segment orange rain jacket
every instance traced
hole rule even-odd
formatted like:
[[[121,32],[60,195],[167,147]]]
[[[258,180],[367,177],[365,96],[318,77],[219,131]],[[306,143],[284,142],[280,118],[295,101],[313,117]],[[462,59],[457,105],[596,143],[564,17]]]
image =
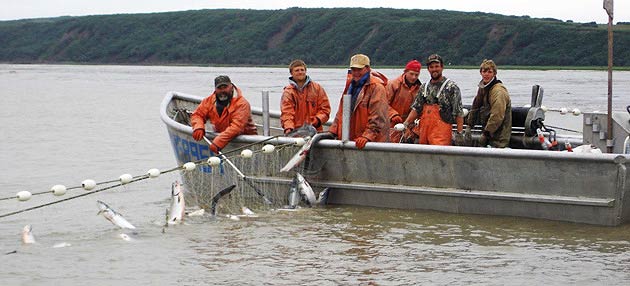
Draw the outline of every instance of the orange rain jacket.
[[[388,106],[384,84],[382,80],[372,74],[368,83],[365,84],[358,95],[356,105],[351,113],[350,126],[350,141],[356,138],[362,136],[366,138],[371,142],[384,142],[388,141],[389,133],[389,120],[387,116]],[[342,96],[335,119],[329,130],[341,139],[342,129],[343,98]],[[350,86],[348,81],[345,86]]]
[[[203,100],[191,116],[191,125],[193,130],[200,129],[205,129],[205,122],[208,118],[214,126],[214,130],[219,133],[212,141],[217,146],[222,149],[235,137],[242,134],[253,135],[257,134],[257,129],[253,122],[251,115],[251,110],[249,102],[242,96],[242,92],[238,87],[234,86],[236,93],[232,98],[228,106],[224,108],[223,113],[219,116],[216,106],[216,94],[214,93]]]
[[[398,115],[404,121],[408,116],[411,110],[411,106],[414,101],[415,97],[418,92],[421,85],[420,81],[418,80],[409,87],[405,81],[405,72],[402,75],[395,79],[388,82],[386,87],[387,93],[387,99],[389,104],[388,117],[391,123],[392,118]],[[403,133],[392,129],[390,129],[390,138],[391,142],[400,142]],[[394,123],[390,124],[390,128],[394,127]]]
[[[331,109],[327,94],[323,88],[318,83],[314,82],[309,79],[301,91],[297,87],[293,81],[288,85],[284,89],[281,101],[281,112],[280,121],[283,129],[295,129],[300,127],[305,123],[309,123],[313,122],[315,118],[318,118],[321,124],[315,128],[320,132],[324,131],[322,127],[328,120],[330,115]]]
[[[407,118],[411,110],[411,106],[420,87],[420,81],[416,81],[410,88],[405,82],[405,78],[404,73],[396,79],[389,81],[386,88],[387,92],[387,99],[389,104],[388,117],[391,120],[394,116],[399,115],[404,120]]]

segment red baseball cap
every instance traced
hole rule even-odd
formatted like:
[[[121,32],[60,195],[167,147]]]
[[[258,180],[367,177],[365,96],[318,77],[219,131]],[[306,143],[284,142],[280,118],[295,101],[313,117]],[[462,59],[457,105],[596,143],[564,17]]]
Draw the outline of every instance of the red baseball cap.
[[[421,68],[421,64],[419,61],[415,60],[412,60],[408,62],[405,67],[405,70],[409,70],[413,71],[420,72]]]

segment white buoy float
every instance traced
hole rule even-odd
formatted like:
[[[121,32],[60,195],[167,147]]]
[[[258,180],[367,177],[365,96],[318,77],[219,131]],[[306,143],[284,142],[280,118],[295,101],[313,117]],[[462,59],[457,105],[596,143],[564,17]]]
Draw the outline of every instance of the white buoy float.
[[[572,114],[575,116],[579,116],[581,113],[580,109],[576,108],[575,107],[572,111]]]
[[[275,146],[271,144],[267,144],[262,147],[262,152],[265,153],[271,153],[275,150]]]
[[[403,123],[399,123],[395,125],[394,128],[397,131],[401,131],[405,130],[405,125]]]
[[[27,191],[21,191],[17,193],[16,196],[19,201],[26,201],[30,199],[32,195],[31,192]]]
[[[208,164],[213,167],[219,166],[221,162],[221,159],[219,157],[213,156],[212,155],[207,161]]]
[[[63,185],[55,185],[51,188],[51,192],[56,196],[61,196],[65,194],[67,190],[67,188]]]
[[[160,173],[159,169],[155,168],[152,168],[147,171],[148,176],[151,178],[155,178],[159,177],[161,173]]]
[[[568,109],[564,107],[562,108],[560,108],[560,114],[565,115],[568,111]]]
[[[188,162],[183,165],[183,169],[187,171],[191,171],[195,169],[196,168],[196,164],[193,162]]]
[[[95,188],[96,186],[96,182],[94,180],[90,179],[87,179],[81,182],[81,184],[82,188],[86,190],[91,190]]]
[[[230,219],[235,221],[239,221],[241,219],[237,216],[235,215],[231,215],[229,214],[225,216]]]
[[[302,146],[306,143],[304,139],[302,138],[298,138],[300,137],[296,138],[295,139],[295,144],[298,146]]]
[[[547,112],[549,109],[547,106],[541,105],[540,107],[543,111]]]
[[[131,182],[133,178],[131,174],[124,174],[120,176],[119,179],[122,184],[126,184]]]
[[[249,149],[245,149],[241,151],[241,157],[244,158],[251,158],[253,155],[253,151]]]

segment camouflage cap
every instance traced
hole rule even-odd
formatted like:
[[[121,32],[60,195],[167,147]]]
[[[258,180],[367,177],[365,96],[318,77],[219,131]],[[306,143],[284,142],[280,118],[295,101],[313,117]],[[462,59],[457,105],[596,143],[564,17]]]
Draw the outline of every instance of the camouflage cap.
[[[220,75],[216,77],[214,81],[215,87],[215,88],[219,88],[224,85],[228,85],[232,83],[231,82],[230,78],[226,75]]]
[[[437,62],[443,65],[443,61],[442,57],[437,54],[433,54],[429,56],[426,63],[427,66],[431,64],[433,62]]]

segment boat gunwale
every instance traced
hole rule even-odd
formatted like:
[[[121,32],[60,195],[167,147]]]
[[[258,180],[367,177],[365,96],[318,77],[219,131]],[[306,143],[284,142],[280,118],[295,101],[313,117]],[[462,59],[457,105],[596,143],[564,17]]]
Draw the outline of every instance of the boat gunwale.
[[[618,154],[606,154],[545,151],[545,150],[511,149],[456,146],[444,146],[417,144],[405,144],[382,142],[369,142],[363,150],[368,151],[400,152],[407,153],[424,153],[434,155],[450,155],[495,158],[524,159],[559,160],[585,162],[605,162],[619,164],[624,164],[630,160],[630,155]],[[179,123],[168,116],[167,111],[170,102],[175,99],[179,99],[196,103],[200,103],[203,98],[193,95],[171,91],[167,93],[160,106],[160,115],[162,120],[168,127],[176,130],[182,133],[192,134],[192,127]],[[325,148],[348,149],[356,149],[355,144],[350,141],[346,141],[328,139],[317,142],[315,146]],[[261,141],[269,137],[261,135],[240,135],[232,140],[235,143],[251,143]],[[293,138],[283,137],[278,137],[266,142],[269,144],[286,144],[295,140]],[[279,117],[279,112],[269,112],[272,116],[277,114]]]

